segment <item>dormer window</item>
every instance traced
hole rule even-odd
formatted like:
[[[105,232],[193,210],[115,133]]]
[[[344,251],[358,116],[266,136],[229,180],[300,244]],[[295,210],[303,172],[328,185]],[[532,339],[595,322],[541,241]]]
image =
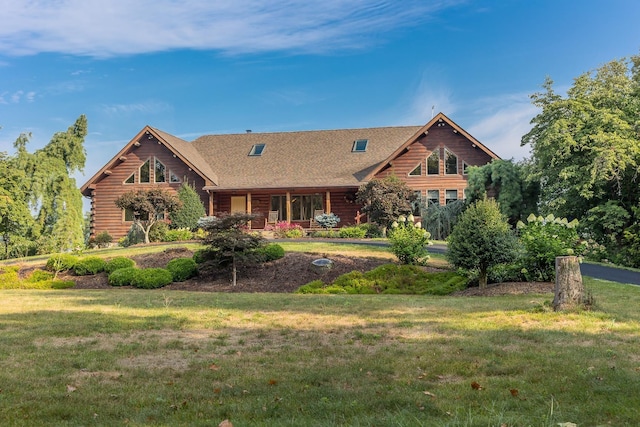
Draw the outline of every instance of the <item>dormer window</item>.
[[[261,156],[265,148],[266,144],[254,144],[249,154],[249,156]]]
[[[354,141],[352,149],[352,152],[365,152],[367,148],[368,144],[368,140],[366,139],[359,139]]]

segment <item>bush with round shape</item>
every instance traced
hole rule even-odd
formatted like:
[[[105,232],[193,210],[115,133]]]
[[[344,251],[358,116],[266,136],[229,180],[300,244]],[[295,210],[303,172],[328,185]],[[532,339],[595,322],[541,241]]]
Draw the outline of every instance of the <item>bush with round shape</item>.
[[[169,270],[161,268],[148,268],[144,269],[140,269],[135,272],[131,285],[137,288],[148,289],[153,289],[163,287],[173,282],[172,274]]]
[[[31,283],[35,283],[50,280],[54,278],[54,274],[51,272],[38,269],[36,269],[28,276],[27,281]]]
[[[259,248],[255,250],[255,253],[262,262],[268,262],[282,258],[285,256],[285,250],[280,245],[275,243],[271,243]]]
[[[74,273],[79,276],[90,275],[94,275],[104,271],[105,266],[105,262],[102,258],[95,256],[88,257],[82,258],[73,266]]]
[[[135,267],[126,267],[115,270],[109,274],[108,279],[109,285],[114,286],[130,286],[136,273],[139,269]]]
[[[50,271],[67,271],[73,269],[73,268],[79,259],[77,256],[69,254],[53,254],[47,261],[45,268]]]
[[[198,271],[196,262],[191,258],[176,258],[168,262],[166,269],[171,273],[174,282],[181,282],[186,280],[197,275]]]
[[[190,229],[184,228],[179,228],[177,229],[169,229],[165,234],[164,241],[168,242],[181,241],[185,241],[193,239],[193,234]]]
[[[117,257],[113,258],[106,262],[105,269],[104,269],[109,275],[116,270],[123,268],[131,267],[135,267],[135,262],[129,258],[122,256]]]
[[[339,238],[365,238],[367,231],[364,227],[356,226],[347,226],[340,228],[339,233]]]

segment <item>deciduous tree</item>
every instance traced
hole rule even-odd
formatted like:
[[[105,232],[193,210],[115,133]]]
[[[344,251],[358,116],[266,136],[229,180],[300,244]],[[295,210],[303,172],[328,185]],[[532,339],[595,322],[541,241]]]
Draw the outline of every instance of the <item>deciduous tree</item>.
[[[205,243],[210,246],[212,258],[221,265],[231,264],[233,285],[235,286],[237,282],[237,266],[239,262],[258,261],[258,258],[253,258],[256,249],[266,244],[266,240],[259,235],[254,233],[250,233],[247,227],[248,222],[256,219],[256,215],[244,213],[235,213],[233,214],[227,214],[210,220],[205,224],[204,229],[208,233],[204,240]]]
[[[412,203],[416,197],[412,189],[405,183],[393,175],[383,179],[373,179],[359,188],[357,195],[357,202],[363,205],[362,211],[368,215],[369,221],[374,222],[386,229],[401,215],[408,215],[413,211]]]
[[[181,205],[181,201],[164,189],[157,188],[152,189],[132,191],[125,193],[115,200],[115,205],[121,209],[130,211],[133,216],[134,226],[138,227],[144,234],[145,243],[149,243],[149,231],[154,224],[167,213],[171,213]]]

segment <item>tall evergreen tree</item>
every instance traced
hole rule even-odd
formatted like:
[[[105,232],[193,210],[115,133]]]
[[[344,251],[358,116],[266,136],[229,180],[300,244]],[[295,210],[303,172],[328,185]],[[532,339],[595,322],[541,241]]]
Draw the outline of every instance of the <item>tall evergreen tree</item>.
[[[178,199],[182,202],[182,206],[171,213],[170,217],[172,228],[187,228],[191,230],[195,230],[199,219],[205,216],[205,208],[198,194],[191,186],[185,183],[178,189]]]

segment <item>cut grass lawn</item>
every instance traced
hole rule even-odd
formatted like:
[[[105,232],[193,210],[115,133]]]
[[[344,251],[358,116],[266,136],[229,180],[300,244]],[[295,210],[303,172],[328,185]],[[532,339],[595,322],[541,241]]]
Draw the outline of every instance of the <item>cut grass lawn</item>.
[[[635,426],[640,424],[640,288],[587,279],[600,310],[581,313],[556,313],[546,310],[551,295],[529,295],[471,298],[408,296],[249,294],[196,293],[160,290],[60,291],[0,290],[0,425],[215,425],[228,418],[237,426],[356,426],[360,425],[411,426],[554,426],[567,421],[582,426]]]

